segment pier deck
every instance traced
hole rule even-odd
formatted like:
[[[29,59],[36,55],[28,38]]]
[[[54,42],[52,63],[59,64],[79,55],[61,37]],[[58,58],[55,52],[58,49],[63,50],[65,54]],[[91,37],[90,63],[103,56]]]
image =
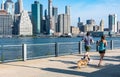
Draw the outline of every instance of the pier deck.
[[[28,60],[24,62],[23,61],[15,62],[4,63],[0,64],[0,77],[120,77],[120,50],[114,50],[110,51],[107,51],[104,59],[103,66],[101,67],[97,67],[97,66],[99,59],[99,53],[97,52],[90,52],[92,61],[91,60],[87,67],[83,67],[80,69],[78,69],[76,64],[79,59],[83,56],[83,54],[79,55],[80,54],[72,55],[62,56],[58,57],[44,58],[42,59]]]

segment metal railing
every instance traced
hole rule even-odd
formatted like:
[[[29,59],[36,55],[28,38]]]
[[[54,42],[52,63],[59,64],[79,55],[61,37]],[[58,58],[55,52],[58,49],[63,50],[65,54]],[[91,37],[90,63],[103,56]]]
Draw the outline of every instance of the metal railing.
[[[84,47],[84,43],[80,41],[81,42],[66,42],[60,43],[62,42],[58,43],[60,42],[53,43],[37,44],[30,44],[14,45],[1,45],[0,48],[0,61],[2,62],[17,61],[25,61],[29,59],[33,59],[47,57],[55,56],[56,57],[63,55],[79,54],[83,53],[85,52]],[[110,40],[112,41],[108,41],[108,44],[107,49],[110,50],[116,49],[120,49],[120,41],[116,41]],[[95,43],[91,45],[91,51],[97,51],[97,47],[96,43]]]

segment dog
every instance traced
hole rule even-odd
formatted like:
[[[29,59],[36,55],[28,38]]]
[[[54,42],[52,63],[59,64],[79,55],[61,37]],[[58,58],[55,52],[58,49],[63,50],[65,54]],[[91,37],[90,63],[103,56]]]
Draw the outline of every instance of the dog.
[[[77,62],[77,66],[79,69],[83,66],[87,66],[88,64],[88,59],[82,59],[84,60],[80,60]]]

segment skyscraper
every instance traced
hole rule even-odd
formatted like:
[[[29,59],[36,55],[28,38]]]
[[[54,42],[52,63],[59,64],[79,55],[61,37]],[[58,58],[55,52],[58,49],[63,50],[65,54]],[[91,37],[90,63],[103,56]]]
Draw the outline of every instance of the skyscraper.
[[[112,32],[117,32],[117,15],[115,14],[112,15],[111,13],[109,16],[109,31]]]
[[[69,15],[65,14],[60,14],[58,17],[58,28],[59,30],[58,31],[62,34],[69,34],[70,32],[70,25],[69,22],[70,22],[69,18],[70,20]]]
[[[2,10],[4,10],[4,0],[2,0],[1,9]]]
[[[22,0],[18,0],[19,4],[19,12],[21,13],[23,10],[23,1]]]
[[[67,24],[66,25],[66,32],[64,32],[69,34],[70,32],[70,27],[71,23],[70,20],[71,22],[70,13],[70,6],[65,6],[65,12],[64,19],[65,19]]]
[[[90,20],[86,20],[86,24],[93,25],[95,25],[95,20],[93,19],[88,19]]]
[[[32,35],[33,34],[32,29],[32,24],[27,11],[22,11],[21,13],[19,27],[19,35]]]
[[[20,14],[23,10],[23,4],[22,0],[17,0],[17,2],[15,4],[15,14]]]
[[[44,13],[45,19],[45,23],[44,28],[45,32],[43,33],[48,34],[50,34],[50,30],[49,21],[48,15],[47,12],[48,14],[47,9],[45,9]]]
[[[100,22],[100,31],[104,31],[104,21],[103,18]]]
[[[18,0],[15,4],[15,9],[14,13],[17,14],[19,14],[19,5]]]
[[[78,23],[82,22],[81,21],[80,17],[78,17]]]
[[[4,8],[7,12],[13,16],[14,14],[14,4],[12,0],[6,0],[5,5],[4,3]]]
[[[120,33],[120,21],[118,21],[117,24],[117,32]]]
[[[79,28],[80,32],[84,32],[84,26],[82,21],[81,23],[80,17],[78,17],[78,21],[77,25]]]
[[[3,36],[7,37],[12,36],[12,30],[13,24],[12,15],[6,13],[6,11],[2,10],[0,10],[0,36],[1,36],[5,37]]]
[[[33,5],[32,3],[32,18],[33,30],[33,34],[36,35],[40,34],[41,32],[41,16],[40,12],[41,12],[40,8],[41,6],[39,2],[37,1],[35,1]]]
[[[52,9],[53,21],[53,26],[55,33],[57,30],[57,25],[58,13],[58,8],[57,7],[53,7]]]
[[[48,0],[48,16],[49,20],[48,20],[50,28],[50,31],[53,30],[52,19],[52,0]]]
[[[65,6],[65,14],[70,15],[70,6]]]
[[[61,15],[58,15],[58,23],[57,32],[61,33],[62,35],[64,33],[63,29],[64,23],[63,25],[64,22],[63,17],[64,19],[63,14],[59,14]]]

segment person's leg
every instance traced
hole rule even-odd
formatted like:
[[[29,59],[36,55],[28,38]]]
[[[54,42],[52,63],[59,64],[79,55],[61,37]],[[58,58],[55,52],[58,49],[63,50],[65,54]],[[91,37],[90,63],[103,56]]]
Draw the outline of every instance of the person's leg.
[[[98,66],[100,66],[103,60],[104,54],[106,53],[100,53],[100,58]]]
[[[85,51],[84,55],[82,59],[85,59],[86,57],[87,50],[87,46],[85,44],[84,49],[85,47]]]
[[[88,46],[86,54],[87,59],[90,61],[90,57],[89,53],[90,49],[90,46]]]

